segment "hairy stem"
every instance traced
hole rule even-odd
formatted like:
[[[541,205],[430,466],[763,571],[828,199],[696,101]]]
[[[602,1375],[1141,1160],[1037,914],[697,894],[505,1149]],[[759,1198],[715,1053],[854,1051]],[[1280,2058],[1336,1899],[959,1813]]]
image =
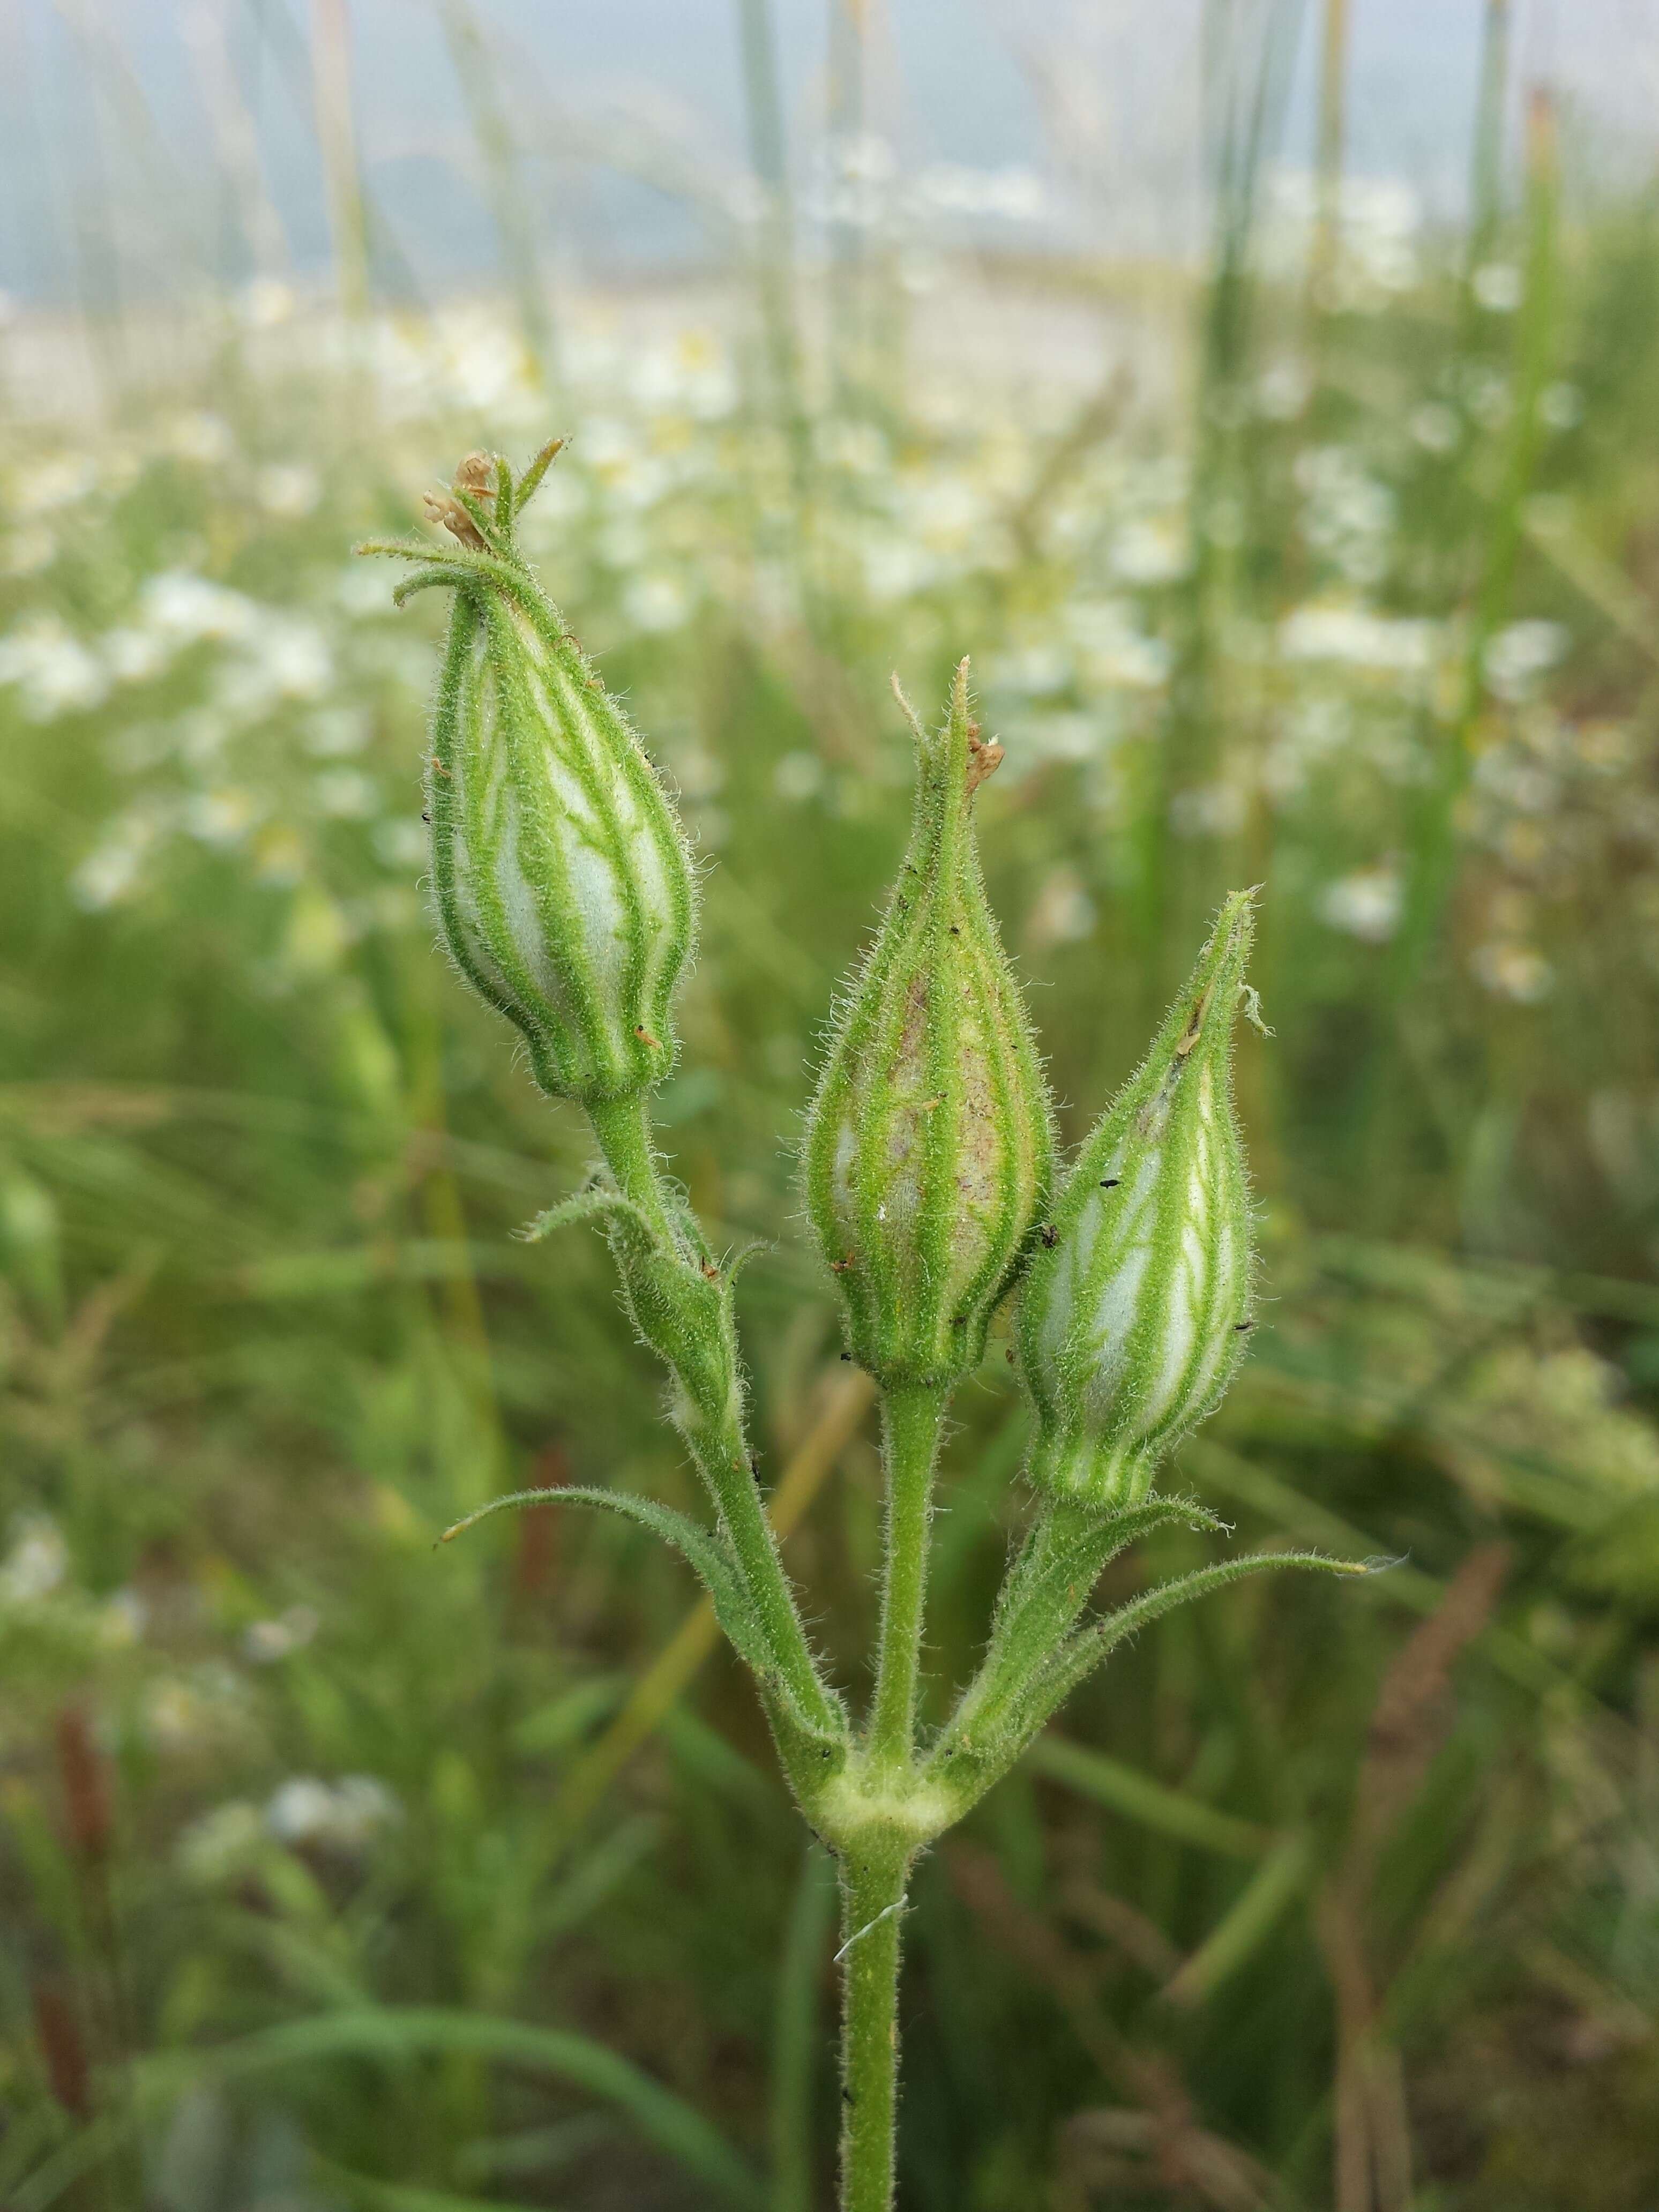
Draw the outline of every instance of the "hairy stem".
[[[726,1382],[715,1400],[708,1389],[708,1362],[699,1376],[676,1370],[690,1407],[681,1430],[713,1499],[747,1590],[761,1617],[774,1662],[805,1719],[820,1728],[839,1733],[843,1724],[840,1710],[817,1671],[750,1465],[743,1419],[738,1358],[730,1305],[707,1269],[690,1217],[666,1188],[652,1141],[641,1097],[589,1103],[589,1116],[611,1174],[656,1242],[661,1260],[685,1268],[685,1301],[704,1309],[699,1325],[718,1334],[724,1357],[717,1364]]]
[[[842,2083],[840,2212],[890,2212],[894,2187],[898,2059],[897,2006],[902,1910],[909,1860],[904,1847],[884,1841],[871,1846],[858,1844],[842,1860]]]
[[[938,1385],[896,1385],[886,1390],[881,1401],[886,1485],[885,1553],[876,1687],[869,1729],[869,1754],[872,1768],[890,1774],[903,1774],[912,1763],[928,1554],[932,1491],[945,1394]]]
[[[640,1211],[659,1237],[672,1246],[681,1241],[668,1212],[660,1170],[651,1138],[644,1100],[637,1095],[617,1099],[590,1102],[586,1109],[608,1168],[617,1188]]]

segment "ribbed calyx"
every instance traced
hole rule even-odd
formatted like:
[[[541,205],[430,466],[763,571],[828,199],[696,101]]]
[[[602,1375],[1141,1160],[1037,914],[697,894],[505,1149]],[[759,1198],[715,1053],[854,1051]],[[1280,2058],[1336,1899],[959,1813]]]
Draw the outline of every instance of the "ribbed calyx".
[[[671,1002],[696,940],[696,898],[691,859],[669,797],[630,725],[517,552],[514,523],[552,456],[546,451],[517,483],[501,459],[476,453],[462,462],[451,491],[429,496],[428,511],[457,539],[457,551],[422,549],[428,565],[401,588],[453,586],[455,599],[426,776],[434,895],[444,937],[461,975],[525,1036],[535,1078],[546,1092],[592,1103],[642,1094],[667,1074],[675,1055]]]
[[[944,729],[931,736],[915,721],[919,775],[909,846],[873,947],[842,1008],[808,1126],[805,1151],[807,1210],[842,1292],[852,1356],[884,1383],[946,1383],[978,1363],[991,1315],[1024,1255],[1048,1186],[1052,1150],[1048,1096],[1024,1009],[984,893],[971,817],[975,791],[1002,758],[970,719],[967,661],[958,668]]]
[[[1251,894],[1238,893],[1225,902],[1188,986],[1169,1013],[1150,1056],[1085,1141],[1021,1291],[1018,1330],[1020,1361],[1038,1413],[1038,1432],[1028,1473],[1048,1492],[1115,1509],[1145,1498],[1159,1460],[1217,1404],[1232,1378],[1247,1338],[1252,1286],[1249,1193],[1231,1091],[1232,1041],[1253,928]]]

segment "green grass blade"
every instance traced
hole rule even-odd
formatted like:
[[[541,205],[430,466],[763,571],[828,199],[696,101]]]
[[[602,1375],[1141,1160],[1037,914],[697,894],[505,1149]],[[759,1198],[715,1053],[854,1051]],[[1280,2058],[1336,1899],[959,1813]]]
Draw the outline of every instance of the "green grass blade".
[[[1213,1808],[1182,1792],[1160,1784],[1127,1765],[1098,1752],[1056,1736],[1044,1736],[1033,1745],[1027,1761],[1035,1771],[1133,1820],[1175,1838],[1222,1855],[1249,1859],[1260,1859],[1273,1843],[1272,1832]]]

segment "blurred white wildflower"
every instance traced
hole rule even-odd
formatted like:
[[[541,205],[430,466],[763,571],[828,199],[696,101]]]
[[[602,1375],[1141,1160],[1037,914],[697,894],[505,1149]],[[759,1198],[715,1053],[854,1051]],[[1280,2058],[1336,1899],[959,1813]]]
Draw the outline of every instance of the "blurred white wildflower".
[[[622,574],[630,574],[647,559],[652,550],[650,535],[639,520],[624,514],[611,521],[598,535],[594,546],[601,562]]]
[[[1538,409],[1540,417],[1548,429],[1559,433],[1575,428],[1583,418],[1584,408],[1583,395],[1577,386],[1567,381],[1555,381],[1547,386],[1540,395]]]
[[[288,1607],[280,1616],[252,1623],[242,1637],[243,1651],[249,1660],[258,1664],[271,1664],[307,1646],[314,1637],[320,1624],[316,1610],[304,1603]]]
[[[1550,963],[1534,949],[1513,941],[1499,940],[1479,946],[1470,957],[1470,967],[1476,978],[1489,993],[1526,1006],[1537,1003],[1547,996],[1554,985],[1554,971]]]
[[[1340,662],[1364,668],[1410,674],[1425,672],[1433,665],[1435,625],[1425,619],[1385,617],[1358,606],[1313,604],[1295,610],[1280,625],[1278,642],[1283,657],[1293,660]]]
[[[1348,741],[1355,717],[1346,699],[1316,695],[1301,697],[1292,704],[1282,729],[1271,744],[1263,768],[1263,780],[1269,794],[1282,803],[1297,795],[1305,786],[1310,768]]]
[[[1382,295],[1408,289],[1419,276],[1416,241],[1422,221],[1422,204],[1411,185],[1403,179],[1351,176],[1340,180],[1335,205],[1336,266],[1332,275],[1336,304],[1354,309],[1379,306]],[[1271,179],[1262,240],[1263,260],[1276,276],[1292,278],[1301,274],[1312,246],[1322,205],[1320,180],[1310,171],[1282,169]]]
[[[329,819],[368,820],[379,810],[380,793],[373,780],[357,769],[340,767],[320,773],[312,781],[312,799],[319,812]]]
[[[1396,870],[1386,864],[1357,871],[1323,887],[1316,906],[1321,918],[1328,925],[1369,944],[1386,942],[1397,930],[1402,909],[1402,887]]]
[[[51,529],[37,523],[12,532],[0,544],[0,572],[19,578],[38,574],[52,563],[58,553],[58,539]]]
[[[1231,835],[1242,826],[1245,812],[1245,795],[1234,785],[1218,782],[1206,786],[1194,787],[1174,794],[1170,803],[1169,814],[1171,829],[1182,837]]]
[[[386,866],[399,871],[418,867],[428,856],[428,836],[421,823],[408,818],[390,818],[378,822],[372,833],[372,842],[377,855]]]
[[[266,276],[252,280],[243,289],[237,304],[240,319],[248,329],[263,330],[280,325],[292,315],[295,304],[295,294],[288,285]]]
[[[165,671],[168,657],[165,644],[151,631],[131,626],[119,626],[105,632],[98,647],[105,666],[116,683],[138,683],[149,680]]]
[[[916,198],[924,210],[939,215],[988,217],[1002,222],[1025,222],[1040,221],[1048,210],[1048,198],[1043,180],[1033,169],[1017,164],[993,169],[973,167],[954,163],[937,163],[922,171],[915,184]]]
[[[1059,645],[1035,646],[997,655],[991,659],[986,672],[987,684],[999,690],[1028,697],[1050,696],[1067,688],[1073,679],[1073,669],[1072,655]]]
[[[180,760],[198,769],[216,762],[224,750],[231,729],[222,711],[206,706],[191,708],[177,717],[172,726],[172,749]]]
[[[774,787],[780,799],[798,803],[812,799],[822,790],[825,779],[825,765],[818,755],[799,750],[781,756],[774,770]]]
[[[214,694],[216,703],[231,715],[256,720],[283,699],[315,699],[328,689],[333,672],[333,659],[327,640],[315,624],[262,608],[256,625],[239,641],[240,655],[221,668],[215,679]]]
[[[1271,364],[1261,376],[1257,387],[1256,404],[1259,412],[1269,421],[1295,421],[1305,406],[1313,389],[1310,372],[1302,362],[1286,358]]]
[[[706,422],[720,420],[731,413],[739,398],[734,373],[724,349],[712,333],[687,330],[672,346],[642,349],[629,364],[632,397],[645,415],[658,416],[684,415]]]
[[[1395,503],[1392,492],[1370,475],[1361,457],[1348,447],[1310,448],[1298,458],[1295,467],[1296,481],[1306,497],[1302,528],[1309,544],[1331,558],[1345,575],[1356,584],[1374,584],[1387,570],[1386,541],[1395,526]]]
[[[17,686],[26,715],[37,721],[49,721],[66,713],[84,711],[100,704],[110,689],[109,678],[101,660],[77,641],[55,615],[34,615],[0,639],[0,683]]]
[[[1551,769],[1506,746],[1493,746],[1478,757],[1474,771],[1474,788],[1501,803],[1504,808],[1523,814],[1539,815],[1553,808],[1559,798],[1559,779]]]
[[[1086,678],[1091,684],[1153,690],[1169,680],[1171,653],[1163,640],[1147,636],[1136,629],[1130,609],[1120,601],[1106,598],[1073,600],[1066,610],[1066,628],[1082,660]]]
[[[1494,313],[1512,313],[1519,307],[1525,294],[1522,270],[1513,264],[1494,262],[1483,264],[1474,271],[1470,283],[1476,301],[1483,308]]]
[[[343,758],[361,752],[368,744],[374,730],[372,718],[368,710],[360,706],[331,705],[316,709],[305,719],[301,732],[301,743],[312,756],[325,759]]]
[[[1142,518],[1125,522],[1114,533],[1107,557],[1114,576],[1127,584],[1156,586],[1176,580],[1186,574],[1191,564],[1191,552],[1184,525],[1175,518]]]
[[[368,1775],[351,1775],[332,1784],[313,1777],[295,1777],[279,1786],[265,1807],[264,1823],[268,1832],[282,1842],[356,1850],[366,1846],[378,1832],[402,1818],[398,1801],[384,1783]]]
[[[102,911],[118,903],[137,884],[147,848],[129,837],[118,836],[96,848],[79,862],[69,878],[70,890],[76,903],[88,912]]]
[[[185,832],[198,841],[220,849],[228,849],[240,843],[256,821],[261,810],[256,796],[245,787],[227,787],[204,793],[190,793],[184,801],[180,819]]]
[[[144,1724],[152,1741],[163,1749],[185,1750],[201,1741],[210,1730],[212,1717],[209,1703],[198,1687],[177,1677],[167,1677],[151,1683],[146,1693],[143,1708]]]
[[[256,501],[265,513],[280,519],[299,519],[309,514],[315,510],[321,495],[321,480],[317,470],[305,463],[271,464],[258,470],[253,481]]]
[[[845,228],[872,229],[884,222],[891,208],[898,168],[897,156],[889,142],[867,131],[833,137],[823,149],[822,173],[817,188],[808,197],[808,210],[819,221]]]
[[[1563,625],[1548,620],[1529,619],[1511,623],[1493,635],[1486,646],[1482,665],[1487,685],[1498,697],[1513,703],[1527,698],[1540,678],[1559,662],[1570,644],[1570,635]]]
[[[228,425],[218,416],[201,410],[178,415],[167,427],[165,436],[166,449],[180,459],[210,465],[226,459],[234,449],[234,439]]]
[[[258,1808],[245,1800],[224,1802],[196,1820],[181,1832],[175,1848],[179,1865],[188,1879],[207,1887],[240,1875],[257,1856],[265,1839],[264,1824]]]
[[[160,636],[179,646],[207,639],[223,640],[246,636],[257,624],[260,612],[254,602],[241,594],[185,570],[169,570],[151,576],[143,588],[140,603],[143,621]]]
[[[388,576],[384,567],[375,567],[364,561],[356,561],[340,571],[334,590],[335,604],[349,617],[361,617],[393,614],[395,611],[392,597],[396,580]]]
[[[18,1516],[13,1522],[10,1547],[0,1565],[0,1604],[23,1605],[37,1602],[55,1592],[65,1580],[70,1565],[67,1546],[55,1522],[46,1515],[29,1514]]]
[[[17,514],[33,517],[51,513],[76,502],[88,495],[98,485],[98,467],[92,456],[83,453],[64,453],[31,461],[13,473],[9,504]]]
[[[1009,744],[1008,763],[1002,771],[1005,777],[1016,777],[1045,761],[1084,762],[1097,757],[1107,749],[1110,735],[1100,719],[1084,713],[1050,712],[1022,716],[1003,732]]]
[[[682,627],[692,611],[690,594],[678,578],[659,572],[633,578],[623,594],[623,612],[629,623],[635,630],[660,634]]]
[[[988,520],[987,503],[979,489],[965,477],[955,476],[908,485],[903,504],[905,518],[926,543],[942,548],[959,547],[984,530]]]
[[[1505,423],[1510,412],[1511,395],[1510,380],[1501,371],[1473,362],[1467,367],[1461,380],[1464,399],[1469,411],[1488,430],[1499,428]]]
[[[860,549],[866,595],[877,604],[890,604],[914,596],[937,582],[942,571],[939,557],[917,544],[885,534],[868,538]]]
[[[1407,422],[1413,438],[1427,451],[1440,456],[1449,453],[1457,446],[1461,434],[1461,423],[1455,410],[1443,402],[1425,402],[1413,410]]]
[[[1042,884],[1027,921],[1025,933],[1027,943],[1033,950],[1085,939],[1092,933],[1097,917],[1096,906],[1074,868],[1062,865],[1050,871]]]
[[[97,1638],[100,1644],[110,1650],[128,1649],[142,1639],[149,1622],[149,1608],[141,1594],[128,1585],[113,1592],[102,1604],[99,1615]]]

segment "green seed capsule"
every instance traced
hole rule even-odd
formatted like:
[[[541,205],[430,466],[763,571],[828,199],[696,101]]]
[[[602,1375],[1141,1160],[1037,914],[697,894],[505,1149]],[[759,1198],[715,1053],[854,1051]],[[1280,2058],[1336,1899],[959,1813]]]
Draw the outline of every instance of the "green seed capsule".
[[[661,1080],[675,1057],[671,1001],[695,942],[695,896],[691,860],[668,796],[627,720],[512,547],[507,472],[500,495],[485,492],[477,455],[459,471],[454,491],[428,504],[475,558],[425,579],[454,585],[455,602],[426,779],[434,884],[443,933],[460,973],[525,1036],[534,1077],[545,1091],[591,1103],[641,1093]]]
[[[805,1150],[807,1210],[842,1292],[852,1355],[884,1382],[948,1382],[981,1358],[989,1318],[1024,1252],[1048,1182],[1052,1148],[1047,1092],[1019,992],[985,897],[972,824],[973,793],[1001,759],[1000,747],[982,743],[969,714],[965,660],[958,671],[945,728],[934,737],[917,729],[918,785],[909,847],[872,951],[842,1008],[809,1123]]]
[[[1029,1472],[1042,1488],[1115,1507],[1144,1498],[1159,1460],[1220,1401],[1246,1343],[1252,1287],[1249,1194],[1231,1084],[1232,1039],[1253,927],[1250,894],[1235,894],[1224,905],[1185,992],[1170,1011],[1149,1059],[1090,1135],[1056,1206],[1021,1293],[1018,1332],[1022,1368],[1037,1407],[1038,1433]]]

